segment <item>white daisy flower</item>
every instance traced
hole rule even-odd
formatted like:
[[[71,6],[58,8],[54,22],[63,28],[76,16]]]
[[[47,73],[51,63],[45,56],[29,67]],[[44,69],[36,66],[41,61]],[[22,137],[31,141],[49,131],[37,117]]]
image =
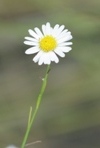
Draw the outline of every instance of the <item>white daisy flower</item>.
[[[31,46],[31,47],[24,52],[27,54],[36,54],[33,60],[36,64],[37,61],[39,65],[46,64],[50,65],[52,61],[56,63],[60,62],[59,61],[58,56],[63,57],[65,57],[65,53],[69,52],[72,48],[68,45],[72,45],[72,42],[68,41],[72,39],[72,37],[71,32],[66,29],[64,29],[65,27],[64,25],[60,25],[56,24],[53,29],[48,21],[46,24],[47,25],[42,25],[42,31],[36,27],[35,29],[34,27],[34,31],[30,29],[28,30],[31,37],[25,37],[24,45],[25,44]]]

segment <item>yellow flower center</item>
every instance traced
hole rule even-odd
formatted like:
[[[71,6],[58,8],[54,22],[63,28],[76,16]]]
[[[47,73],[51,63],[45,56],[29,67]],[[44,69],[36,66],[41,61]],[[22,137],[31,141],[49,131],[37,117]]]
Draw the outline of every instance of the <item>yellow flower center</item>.
[[[42,50],[46,52],[48,52],[54,50],[57,45],[57,42],[54,37],[53,37],[49,35],[48,35],[44,37],[39,41],[39,45],[41,49]]]

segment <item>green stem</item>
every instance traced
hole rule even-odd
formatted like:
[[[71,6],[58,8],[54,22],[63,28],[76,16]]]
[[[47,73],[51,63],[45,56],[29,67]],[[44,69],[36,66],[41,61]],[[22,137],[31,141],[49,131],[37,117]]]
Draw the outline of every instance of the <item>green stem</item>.
[[[32,126],[36,115],[40,105],[42,97],[46,87],[47,82],[48,74],[50,70],[50,65],[48,65],[47,68],[45,76],[43,79],[43,81],[41,89],[37,99],[36,106],[34,111],[30,118],[31,118],[29,123],[28,124],[24,138],[22,143],[21,148],[25,148],[26,143],[30,132]]]

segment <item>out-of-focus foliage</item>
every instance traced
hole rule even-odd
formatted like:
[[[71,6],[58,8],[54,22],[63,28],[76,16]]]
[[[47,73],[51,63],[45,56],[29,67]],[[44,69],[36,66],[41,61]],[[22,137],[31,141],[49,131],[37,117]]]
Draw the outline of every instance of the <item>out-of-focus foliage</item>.
[[[4,147],[10,144],[14,144],[20,146],[25,131],[30,105],[35,106],[36,100],[41,84],[41,78],[44,74],[46,66],[39,66],[32,62],[33,55],[27,56],[24,53],[28,46],[23,45],[24,37],[28,35],[28,28],[40,27],[49,20],[52,25],[59,24],[63,24],[72,32],[73,38],[73,50],[67,54],[65,58],[60,60],[60,64],[52,64],[47,87],[40,109],[30,136],[29,141],[42,140],[41,144],[34,145],[34,147],[43,148],[49,147],[66,148],[66,147],[75,148],[99,148],[100,144],[99,140],[100,134],[100,49],[99,51],[100,45],[100,1],[98,0],[92,1],[94,0],[74,0],[49,0],[51,1],[43,0],[19,0],[15,1],[11,0],[2,0],[0,3],[0,85],[0,147]]]

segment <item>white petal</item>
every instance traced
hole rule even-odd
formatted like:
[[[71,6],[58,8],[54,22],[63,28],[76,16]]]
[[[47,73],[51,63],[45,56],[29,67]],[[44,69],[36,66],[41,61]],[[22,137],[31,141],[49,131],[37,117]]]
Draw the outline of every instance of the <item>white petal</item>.
[[[57,35],[58,30],[59,26],[59,24],[57,24],[53,27],[55,28],[52,28],[52,35],[56,37]]]
[[[28,41],[24,41],[24,44],[32,46],[30,45],[33,45],[35,46],[39,44],[36,42]]]
[[[38,64],[41,65],[44,63],[44,64],[48,64],[48,66],[51,62],[49,55],[49,53],[45,53],[45,51],[42,56],[40,58]]]
[[[13,145],[10,145],[5,148],[19,148]]]
[[[65,43],[60,43],[59,46],[61,47],[69,45],[72,45],[74,43],[70,42],[63,42]]]
[[[58,47],[59,50],[66,53],[70,51],[72,48],[70,47]]]
[[[58,40],[67,36],[68,36],[67,31],[62,33],[61,33],[55,37],[58,39]]]
[[[65,27],[64,25],[63,25],[59,27],[58,31],[60,34]]]
[[[26,40],[37,42],[37,40],[31,37],[25,37]]]
[[[38,62],[39,65],[42,65],[44,63],[44,59],[43,56],[41,56]]]
[[[42,51],[38,52],[37,54],[33,59],[33,60],[35,63],[39,61],[40,57],[44,54],[43,53]]]
[[[57,31],[56,29],[56,36],[60,35],[65,26],[63,25],[59,27]]]
[[[32,30],[30,29],[28,30],[30,35],[37,39],[39,39],[39,36]]]
[[[49,55],[49,53],[45,53],[47,54],[44,54],[44,64],[46,64],[50,65],[51,61]]]
[[[65,26],[63,25],[59,27],[59,25],[56,25],[58,26],[54,28],[52,32],[53,32],[53,34],[57,39],[62,38],[62,36],[66,33],[67,33],[68,30],[67,29],[63,30]]]
[[[72,35],[67,35],[67,36],[58,40],[59,45],[60,43],[68,41],[72,39]]]
[[[68,29],[66,29],[62,31],[61,34],[69,32],[68,31]]]
[[[39,36],[42,37],[43,37],[43,35],[41,31],[40,32],[40,28],[39,30],[37,27],[35,28],[34,29]]]
[[[71,35],[71,32],[68,32],[68,30],[65,30],[62,32],[58,35],[57,34],[57,38],[58,40]]]
[[[51,61],[55,61],[56,64],[57,62],[58,64],[59,60],[57,56],[54,52],[50,51],[52,52],[49,52],[49,56]]]
[[[24,52],[27,54],[33,54],[38,52],[40,50],[36,47],[32,47],[28,49]]]
[[[57,23],[56,25],[55,25],[53,30],[56,31],[58,30],[59,26]]]
[[[46,26],[44,25],[42,25],[42,30],[44,35],[46,35]]]
[[[57,48],[53,51],[61,57],[65,57],[65,54],[61,51],[63,50],[59,50],[59,48]]]
[[[49,21],[46,25],[46,34],[49,35],[50,35],[51,31],[51,27]]]
[[[67,37],[67,36],[66,32],[65,34],[56,35],[58,36],[56,37],[58,41],[63,38]]]

